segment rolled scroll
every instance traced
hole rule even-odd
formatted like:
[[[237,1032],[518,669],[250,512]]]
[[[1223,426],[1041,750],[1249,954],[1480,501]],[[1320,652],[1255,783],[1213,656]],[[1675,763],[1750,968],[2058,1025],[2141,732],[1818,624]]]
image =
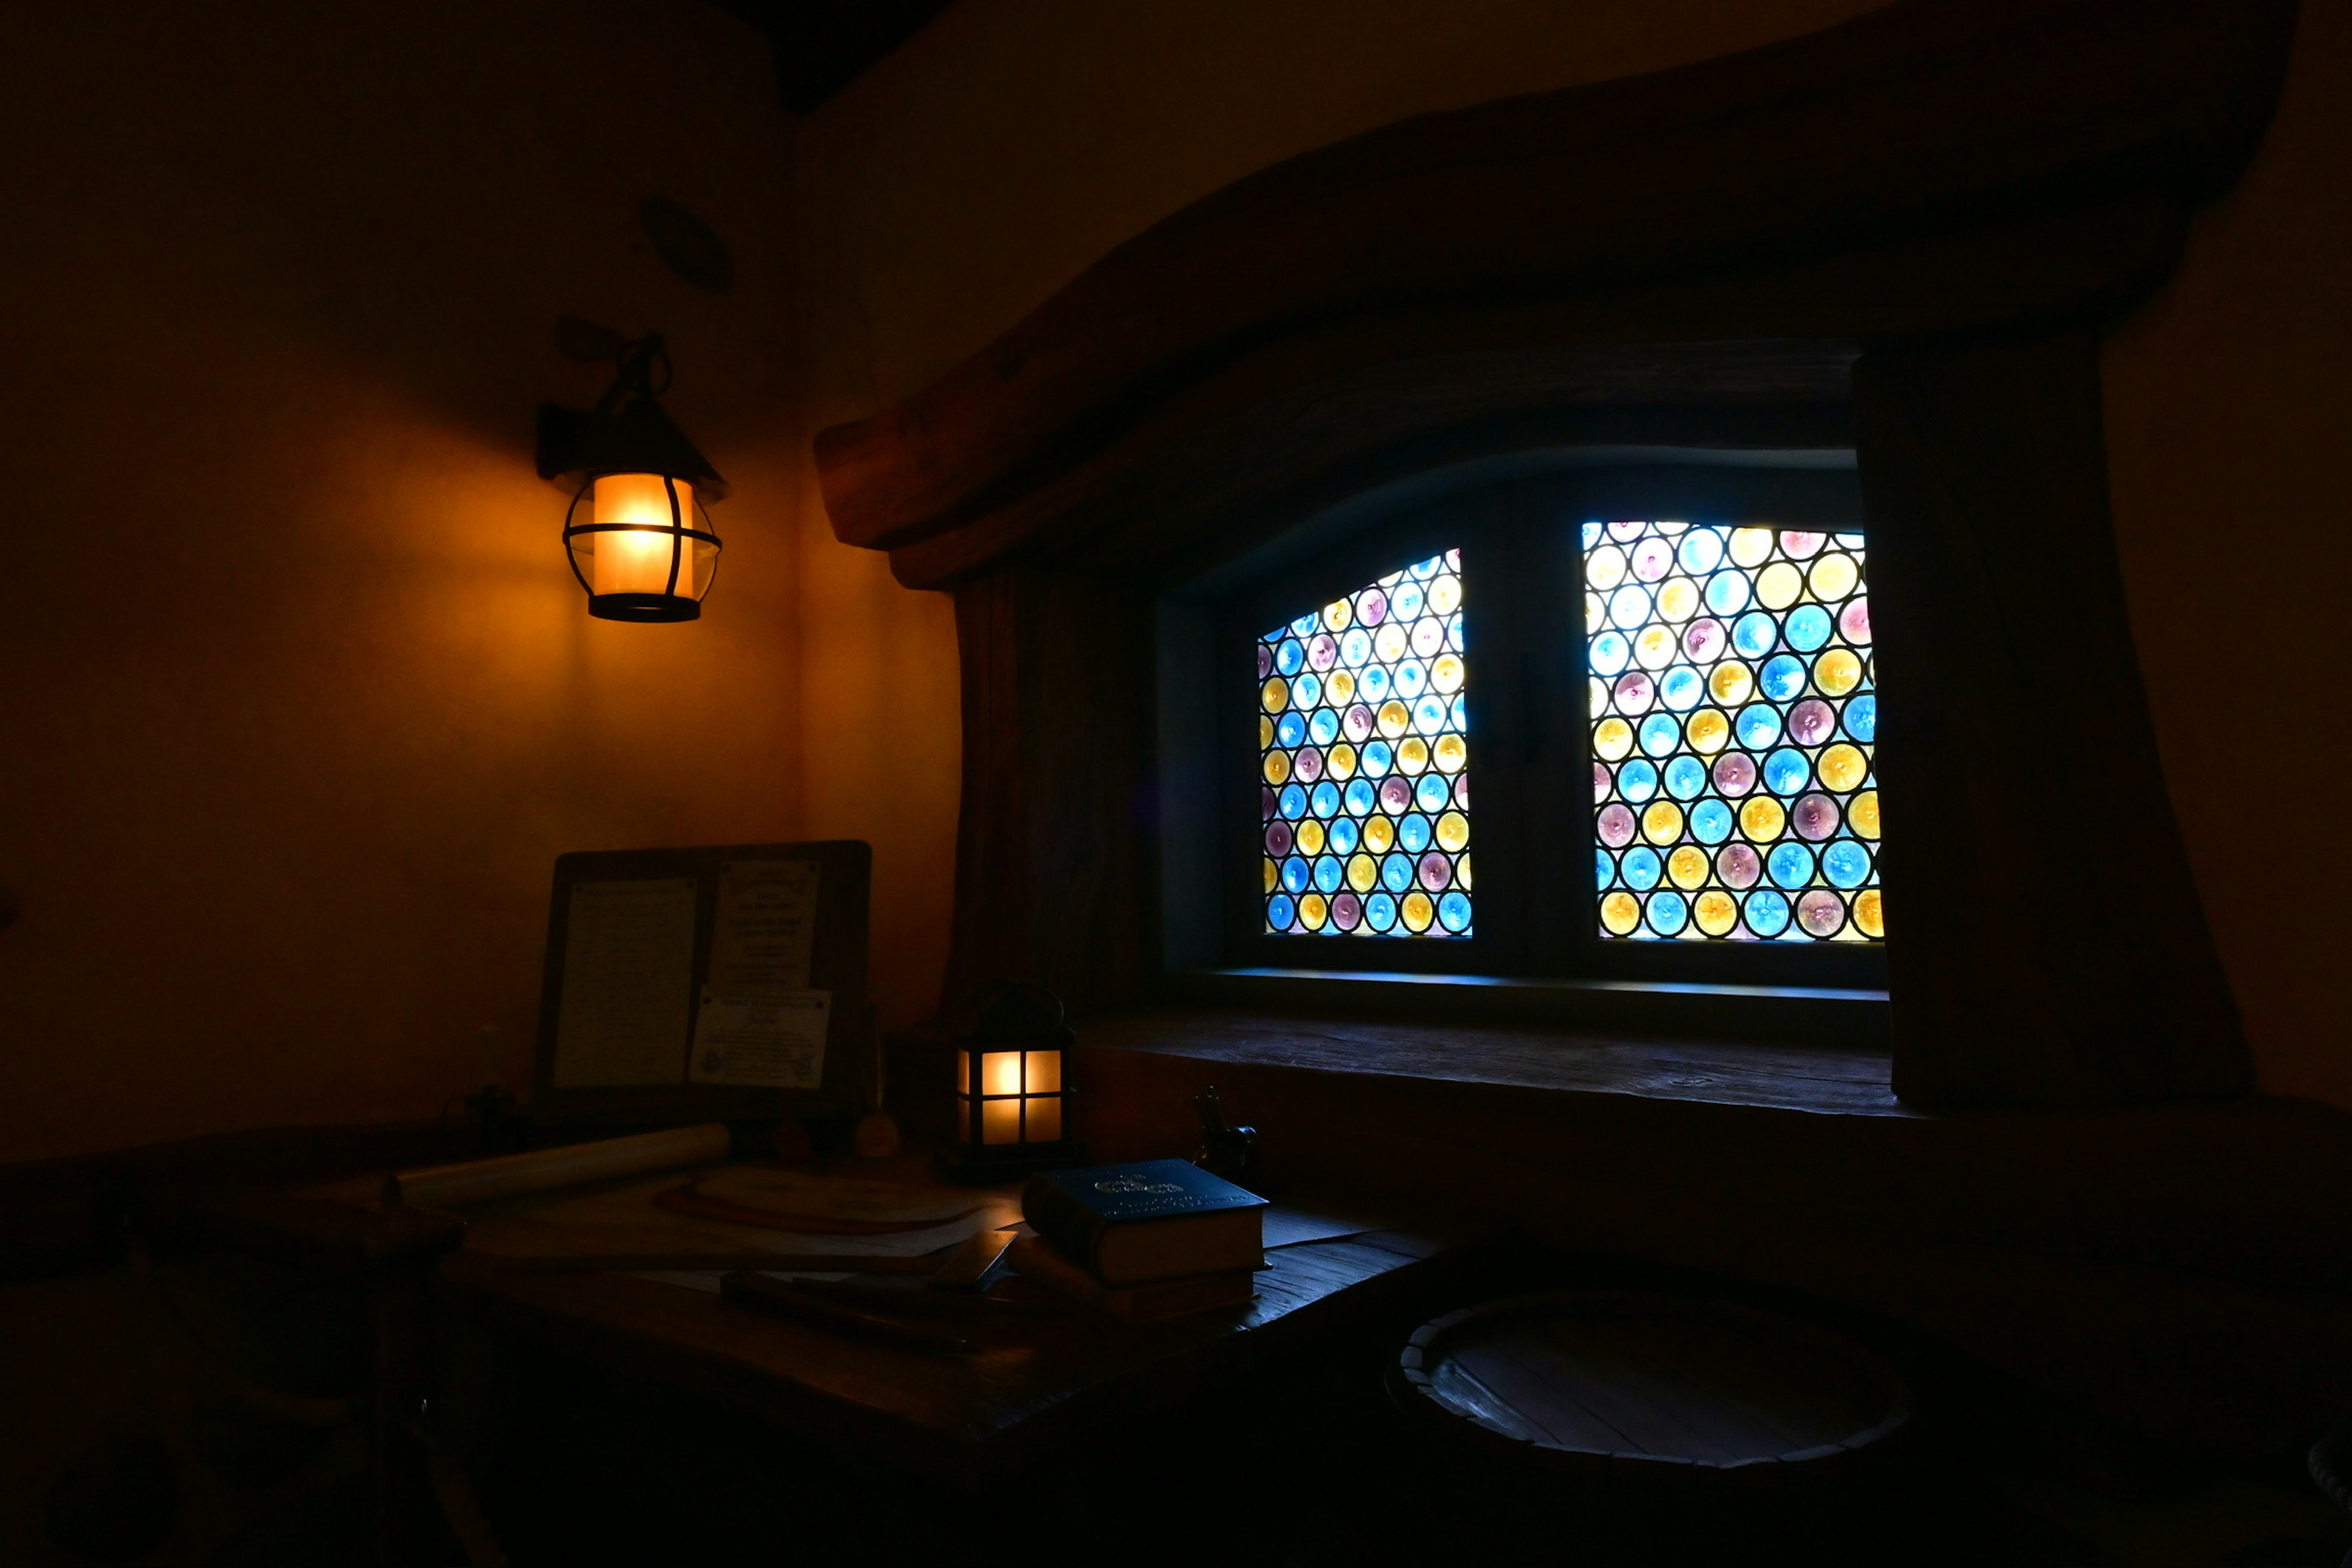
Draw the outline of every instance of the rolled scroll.
[[[384,1178],[384,1204],[449,1208],[519,1194],[686,1166],[717,1163],[729,1157],[732,1141],[723,1123],[708,1124],[390,1173]]]

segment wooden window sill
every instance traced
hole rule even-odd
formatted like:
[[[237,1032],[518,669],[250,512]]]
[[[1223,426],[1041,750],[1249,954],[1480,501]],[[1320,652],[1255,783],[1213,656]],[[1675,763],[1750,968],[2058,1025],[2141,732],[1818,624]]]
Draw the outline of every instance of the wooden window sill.
[[[1169,1001],[1087,1017],[1079,1025],[1082,1047],[1314,1071],[1731,1105],[1838,1116],[1911,1117],[1892,1093],[1888,1054],[1842,1038],[1750,1040],[1662,1025],[1639,1031],[1591,1021],[1567,1026],[1540,1016],[1564,988],[1580,1003],[1594,991],[1613,1006],[1661,994],[1713,1007],[1753,1001],[1769,988],[1634,986],[1612,983],[1466,983],[1454,977],[1299,975],[1294,973],[1221,972],[1213,976],[1192,975]],[[1488,1007],[1523,1009],[1520,1016],[1430,1019],[1391,1004],[1445,1002],[1492,985]],[[1869,1009],[1874,998],[1883,1022],[1884,993],[1781,993],[1769,996],[1795,1007]]]

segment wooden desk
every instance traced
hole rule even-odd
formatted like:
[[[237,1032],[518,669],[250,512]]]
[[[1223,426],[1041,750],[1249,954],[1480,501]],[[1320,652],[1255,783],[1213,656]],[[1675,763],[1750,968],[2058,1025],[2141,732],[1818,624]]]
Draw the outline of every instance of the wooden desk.
[[[1136,1430],[1153,1415],[1211,1394],[1403,1308],[1441,1281],[1450,1249],[1430,1236],[1391,1229],[1273,1249],[1252,1303],[1162,1324],[1133,1327],[1073,1303],[1026,1315],[979,1318],[958,1330],[984,1343],[972,1356],[940,1356],[849,1336],[733,1305],[711,1292],[621,1273],[538,1273],[518,1270],[473,1247],[450,1255],[440,1267],[445,1300],[479,1322],[528,1336],[530,1343],[748,1412],[840,1455],[900,1471],[959,1493],[985,1493],[1041,1461],[1083,1456],[1089,1447]]]

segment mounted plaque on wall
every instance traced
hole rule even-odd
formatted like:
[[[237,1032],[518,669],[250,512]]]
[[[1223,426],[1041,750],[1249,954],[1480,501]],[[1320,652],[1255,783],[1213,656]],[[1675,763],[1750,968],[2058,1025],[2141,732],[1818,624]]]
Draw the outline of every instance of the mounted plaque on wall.
[[[614,1122],[853,1117],[861,1109],[867,1025],[866,955],[870,847],[855,840],[571,853],[555,862],[531,1110],[535,1121]]]

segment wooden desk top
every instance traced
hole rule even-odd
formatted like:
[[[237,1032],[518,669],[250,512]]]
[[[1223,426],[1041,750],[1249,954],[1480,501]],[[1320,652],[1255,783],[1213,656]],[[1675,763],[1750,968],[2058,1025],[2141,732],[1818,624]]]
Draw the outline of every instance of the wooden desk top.
[[[1012,1290],[1040,1308],[1033,1313],[973,1313],[955,1329],[984,1347],[971,1356],[940,1355],[857,1337],[732,1304],[710,1290],[621,1272],[530,1272],[494,1251],[499,1221],[486,1216],[474,1243],[443,1259],[439,1276],[451,1304],[484,1323],[529,1335],[531,1343],[749,1412],[835,1452],[914,1474],[959,1492],[994,1489],[1026,1468],[1132,1431],[1152,1414],[1213,1391],[1410,1305],[1442,1267],[1446,1246],[1431,1237],[1394,1228],[1275,1247],[1253,1302],[1169,1322],[1137,1327],[1016,1281]]]

